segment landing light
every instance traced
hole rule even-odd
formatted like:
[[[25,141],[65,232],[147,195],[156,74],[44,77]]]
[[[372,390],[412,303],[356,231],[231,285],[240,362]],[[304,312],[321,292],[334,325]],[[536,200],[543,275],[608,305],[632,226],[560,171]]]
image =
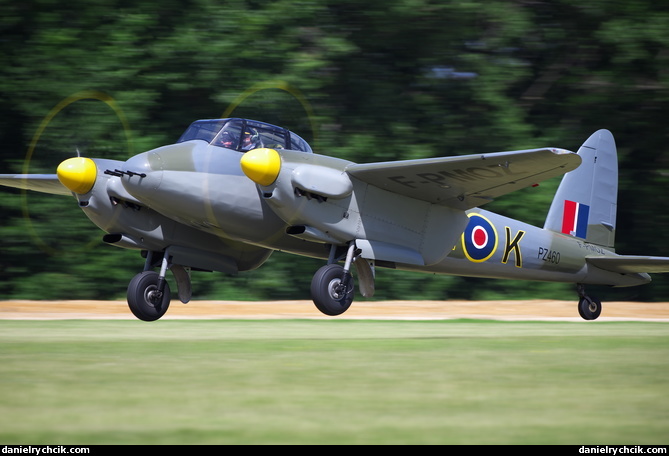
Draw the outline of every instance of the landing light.
[[[95,182],[97,174],[96,164],[91,159],[82,157],[74,157],[61,162],[57,169],[57,175],[60,182],[71,191],[78,194],[84,194],[89,192],[92,188]]]

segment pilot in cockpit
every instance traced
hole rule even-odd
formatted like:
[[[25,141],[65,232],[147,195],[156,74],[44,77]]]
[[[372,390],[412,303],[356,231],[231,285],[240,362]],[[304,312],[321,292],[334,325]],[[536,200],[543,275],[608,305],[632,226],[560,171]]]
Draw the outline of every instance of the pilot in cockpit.
[[[219,145],[223,146],[223,147],[231,149],[235,149],[235,139],[233,135],[229,132],[228,131],[224,131],[221,135],[219,139]]]
[[[258,133],[253,134],[247,131],[243,134],[242,138],[241,151],[248,151],[257,148],[259,143],[258,138]]]

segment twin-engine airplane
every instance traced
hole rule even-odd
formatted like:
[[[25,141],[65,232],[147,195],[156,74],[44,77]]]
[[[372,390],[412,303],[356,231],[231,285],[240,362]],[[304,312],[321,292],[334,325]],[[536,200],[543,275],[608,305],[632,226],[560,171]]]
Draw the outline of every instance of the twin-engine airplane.
[[[62,161],[54,175],[0,175],[1,185],[75,197],[84,213],[105,232],[103,242],[138,251],[146,258],[144,269],[129,282],[127,297],[131,312],[141,320],[152,321],[165,315],[172,295],[165,277],[168,269],[173,272],[181,302],[190,301],[192,269],[233,273],[259,268],[275,250],[326,260],[311,281],[311,295],[316,306],[324,315],[340,315],[348,309],[354,298],[353,264],[360,292],[366,298],[374,294],[375,268],[386,268],[478,277],[577,283],[578,313],[588,321],[601,315],[601,301],[585,293],[585,285],[635,286],[651,282],[648,273],[669,272],[669,257],[616,255],[614,248],[617,200],[617,151],[611,132],[597,130],[576,152],[553,148],[362,164],[314,153],[305,140],[284,128],[249,119],[196,120],[176,143],[136,155],[126,161],[77,157]],[[565,173],[542,229],[477,208],[497,197]]]

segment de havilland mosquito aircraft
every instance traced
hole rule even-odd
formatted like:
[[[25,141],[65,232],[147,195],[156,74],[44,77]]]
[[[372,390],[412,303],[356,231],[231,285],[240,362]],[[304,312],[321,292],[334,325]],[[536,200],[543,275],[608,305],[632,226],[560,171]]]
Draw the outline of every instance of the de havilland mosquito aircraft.
[[[360,295],[373,296],[376,268],[392,268],[438,274],[575,283],[578,296],[578,313],[586,320],[596,319],[601,313],[601,300],[586,294],[586,284],[626,287],[649,283],[649,273],[669,272],[669,257],[616,255],[614,248],[618,177],[617,153],[613,135],[607,130],[598,130],[574,153],[559,147],[363,164],[314,153],[308,143],[291,131],[256,120],[230,118],[194,121],[176,143],[135,155],[126,161],[80,157],[65,159],[52,175],[0,174],[0,185],[74,197],[88,218],[105,232],[104,243],[139,251],[145,259],[144,269],[129,282],[127,298],[131,312],[141,320],[157,320],[167,311],[172,295],[165,277],[168,269],[173,272],[179,299],[185,303],[191,299],[191,271],[203,270],[230,273],[256,269],[276,250],[323,259],[325,264],[313,276],[310,293],[317,308],[326,315],[340,315],[348,309],[354,299],[353,265]],[[478,208],[497,197],[564,174],[542,229]]]

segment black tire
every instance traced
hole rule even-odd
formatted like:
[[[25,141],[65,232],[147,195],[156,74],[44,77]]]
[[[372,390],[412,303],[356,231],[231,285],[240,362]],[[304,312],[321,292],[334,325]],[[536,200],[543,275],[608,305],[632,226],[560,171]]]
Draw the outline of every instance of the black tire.
[[[154,271],[145,271],[136,275],[130,282],[128,287],[127,298],[128,304],[131,311],[138,319],[145,321],[153,321],[157,320],[163,316],[169,307],[171,296],[169,285],[165,283],[164,291],[160,299],[152,298],[151,293],[158,290],[159,274]]]
[[[579,300],[578,307],[579,314],[583,319],[588,320],[593,320],[597,319],[600,315],[602,310],[602,305],[600,300],[595,297],[585,296]]]
[[[320,268],[314,275],[311,284],[311,296],[316,307],[325,315],[334,316],[344,313],[350,306],[353,301],[354,295],[354,283],[353,278],[349,272],[347,277],[348,283],[346,290],[340,290],[344,273],[344,269],[341,265],[335,264],[329,264]]]

